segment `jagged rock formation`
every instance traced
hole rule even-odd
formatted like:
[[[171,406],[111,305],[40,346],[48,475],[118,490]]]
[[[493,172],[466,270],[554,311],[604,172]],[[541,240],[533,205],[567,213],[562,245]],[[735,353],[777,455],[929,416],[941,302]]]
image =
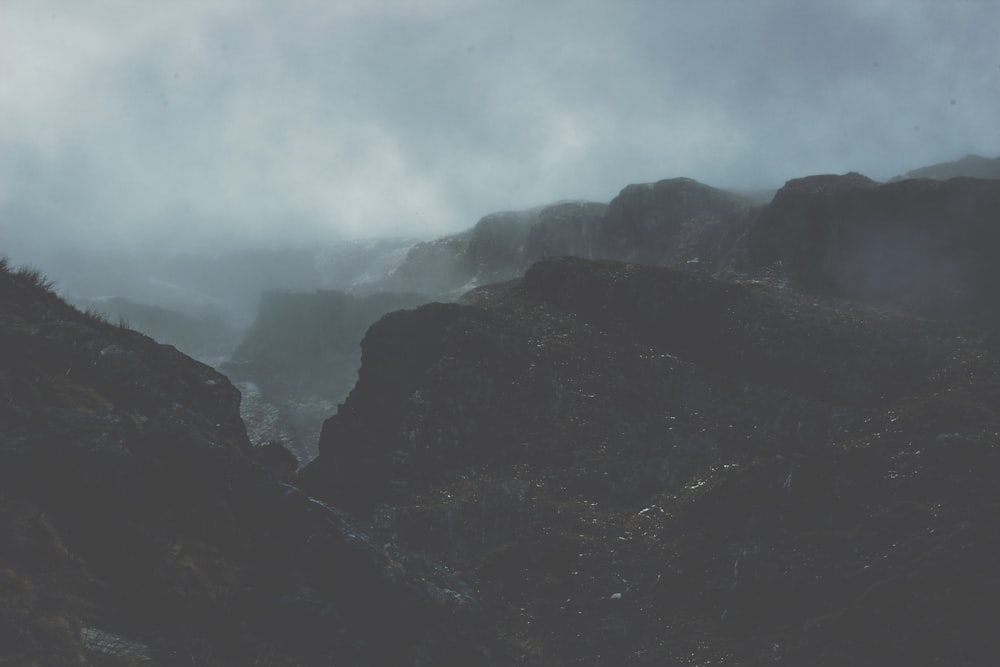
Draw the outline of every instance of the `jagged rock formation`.
[[[925,179],[879,184],[856,173],[843,176],[816,176],[794,180],[785,185],[751,226],[747,236],[748,267],[753,271],[777,264],[791,276],[797,286],[811,292],[900,306],[931,316],[991,327],[1000,326],[1000,316],[995,293],[1000,280],[996,259],[1000,254],[1000,181],[961,178],[941,182]]]
[[[977,155],[971,154],[955,161],[939,163],[910,171],[903,175],[891,179],[894,181],[910,179],[918,179],[927,178],[939,180],[945,180],[958,177],[966,177],[990,179],[1000,179],[1000,156],[991,159]]]
[[[386,316],[366,335],[360,381],[338,414],[324,424],[320,457],[300,476],[307,489],[370,519],[374,528],[456,567],[500,614],[499,631],[521,648],[526,664],[765,664],[987,664],[995,655],[1000,569],[994,557],[1000,497],[992,480],[1000,471],[1000,369],[994,340],[953,336],[942,325],[897,313],[759,284],[733,284],[655,267],[565,259],[540,261],[519,282],[478,292],[462,304],[434,304]]]
[[[658,265],[709,274],[722,269],[738,239],[746,230],[758,208],[745,198],[684,178],[677,178],[646,184],[628,186],[611,202],[601,226],[598,257]]]
[[[142,335],[81,313],[55,296],[36,272],[11,270],[3,263],[0,274],[0,665],[282,665],[286,666],[476,664],[502,661],[490,645],[485,618],[465,583],[426,559],[396,549],[377,547],[344,514],[279,481],[289,474],[286,452],[251,448],[238,413],[239,395],[224,375]]]
[[[523,268],[529,266],[539,259],[566,255],[584,258],[596,258],[602,254],[600,243],[600,228],[602,220],[608,208],[606,204],[589,202],[565,202],[546,207],[539,212],[538,219],[529,232],[524,249]]]

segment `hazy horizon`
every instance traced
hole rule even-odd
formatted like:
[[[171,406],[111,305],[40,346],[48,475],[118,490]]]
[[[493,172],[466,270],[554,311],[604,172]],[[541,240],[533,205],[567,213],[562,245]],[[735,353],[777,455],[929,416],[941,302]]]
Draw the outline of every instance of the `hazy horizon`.
[[[1000,155],[1000,51],[1000,4],[856,0],[842,3],[738,2],[459,2],[258,2],[215,0],[202,3],[42,2],[0,3],[0,252],[17,262],[41,263],[61,252],[235,250],[318,239],[440,235],[466,229],[488,213],[571,199],[609,201],[627,184],[685,176],[722,188],[772,188],[805,174],[859,171],[880,181],[915,168],[976,153]]]

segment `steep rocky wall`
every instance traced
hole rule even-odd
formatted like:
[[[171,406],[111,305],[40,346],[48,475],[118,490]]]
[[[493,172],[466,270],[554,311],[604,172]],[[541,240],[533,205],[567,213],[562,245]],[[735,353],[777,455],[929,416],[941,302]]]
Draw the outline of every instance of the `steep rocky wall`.
[[[1000,181],[959,178],[946,181],[912,180],[878,184],[854,173],[844,176],[820,176],[790,181],[766,208],[747,234],[749,269],[756,270],[780,261],[799,286],[808,291],[900,306],[935,317],[995,328],[1000,322],[994,291],[1000,280],[995,259],[1000,253]]]
[[[597,257],[658,265],[710,274],[723,268],[736,242],[753,218],[758,208],[748,199],[684,178],[675,178],[654,183],[629,185],[610,203],[600,228],[600,251]]]

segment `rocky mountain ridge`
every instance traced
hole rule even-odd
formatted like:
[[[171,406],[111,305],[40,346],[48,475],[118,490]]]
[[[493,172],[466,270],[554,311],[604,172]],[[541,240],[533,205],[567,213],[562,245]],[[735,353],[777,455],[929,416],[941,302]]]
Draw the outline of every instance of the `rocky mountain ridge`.
[[[905,308],[925,315],[992,330],[1000,329],[1000,313],[993,295],[1000,279],[995,259],[1000,253],[1000,225],[995,224],[1000,198],[999,181],[971,179],[917,180],[880,184],[859,174],[813,176],[789,181],[766,206],[684,178],[625,187],[609,206],[569,201],[530,211],[489,215],[468,232],[414,246],[386,285],[423,290],[424,296],[397,297],[385,292],[382,298],[407,308],[435,298],[452,302],[467,288],[514,279],[541,258],[565,255],[594,259],[613,259],[676,268],[692,274],[784,282],[806,292]],[[315,439],[323,414],[346,397],[358,370],[360,342],[366,327],[391,308],[372,310],[368,319],[359,318],[352,308],[323,303],[319,295],[289,294],[272,296],[272,302],[287,301],[287,306],[262,308],[247,341],[237,352],[240,362],[223,367],[241,378],[246,396],[244,415],[254,431],[285,439],[305,463],[315,455]],[[338,388],[319,392],[302,389],[267,399],[268,387],[319,374],[327,386],[340,377]],[[250,344],[257,329],[283,332],[268,344]],[[294,309],[313,309],[313,316],[281,314]],[[334,359],[320,349],[339,349]],[[326,346],[307,342],[329,340]]]
[[[339,412],[324,424],[319,457],[299,477],[303,487],[369,521],[372,529],[450,564],[499,612],[502,637],[520,648],[524,664],[810,664],[986,664],[997,648],[991,626],[1000,616],[993,591],[1000,583],[989,526],[999,518],[993,479],[1000,458],[1000,379],[996,344],[914,316],[755,282],[733,283],[654,267],[563,258],[540,261],[520,280],[471,295],[464,305],[435,304],[386,316],[366,335],[359,383]]]
[[[725,266],[727,255],[760,206],[752,200],[682,177],[653,183],[629,185],[608,204],[588,202],[562,202],[523,211],[496,213],[482,218],[471,230],[414,246],[385,283],[385,290],[405,288],[450,300],[470,288],[518,277],[534,262],[547,257],[567,255],[593,259],[613,259],[662,265],[710,273]]]
[[[1000,253],[1000,226],[996,212],[1000,209],[1000,181],[966,178],[939,181],[923,179],[880,184],[856,173],[842,176],[813,176],[788,182],[747,231],[744,269],[754,272],[769,268],[778,270],[804,291],[902,307],[933,317],[995,329],[1000,323],[994,290],[1000,282],[995,260]]]

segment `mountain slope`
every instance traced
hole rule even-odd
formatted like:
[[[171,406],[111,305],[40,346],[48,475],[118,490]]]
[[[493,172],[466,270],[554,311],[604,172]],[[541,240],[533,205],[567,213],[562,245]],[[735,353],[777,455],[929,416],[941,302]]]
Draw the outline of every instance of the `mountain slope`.
[[[985,664],[998,648],[992,628],[999,617],[1000,568],[992,557],[1000,500],[992,480],[1000,470],[1000,378],[994,344],[955,336],[936,323],[843,301],[803,296],[788,289],[729,283],[640,265],[560,259],[538,262],[520,282],[471,295],[467,305],[433,305],[387,316],[367,332],[359,382],[339,413],[324,424],[319,457],[300,477],[307,489],[370,519],[374,530],[451,564],[499,611],[501,633],[523,650],[527,664],[761,664],[779,659],[796,664]]]
[[[926,315],[991,328],[1000,326],[995,289],[1000,282],[996,259],[1000,254],[1000,181],[962,178],[945,181],[909,180],[881,185],[856,173],[842,176],[814,176],[787,182],[748,230],[746,244],[749,271],[770,269],[787,273],[797,286],[806,291],[904,307]]]
[[[0,665],[25,665],[341,665],[427,664],[454,661],[473,665],[488,660],[490,642],[484,617],[468,586],[437,565],[404,551],[376,546],[342,513],[279,481],[283,456],[273,448],[251,449],[238,412],[240,396],[224,376],[145,336],[80,313],[54,295],[35,271],[14,271],[0,262],[0,612]]]

